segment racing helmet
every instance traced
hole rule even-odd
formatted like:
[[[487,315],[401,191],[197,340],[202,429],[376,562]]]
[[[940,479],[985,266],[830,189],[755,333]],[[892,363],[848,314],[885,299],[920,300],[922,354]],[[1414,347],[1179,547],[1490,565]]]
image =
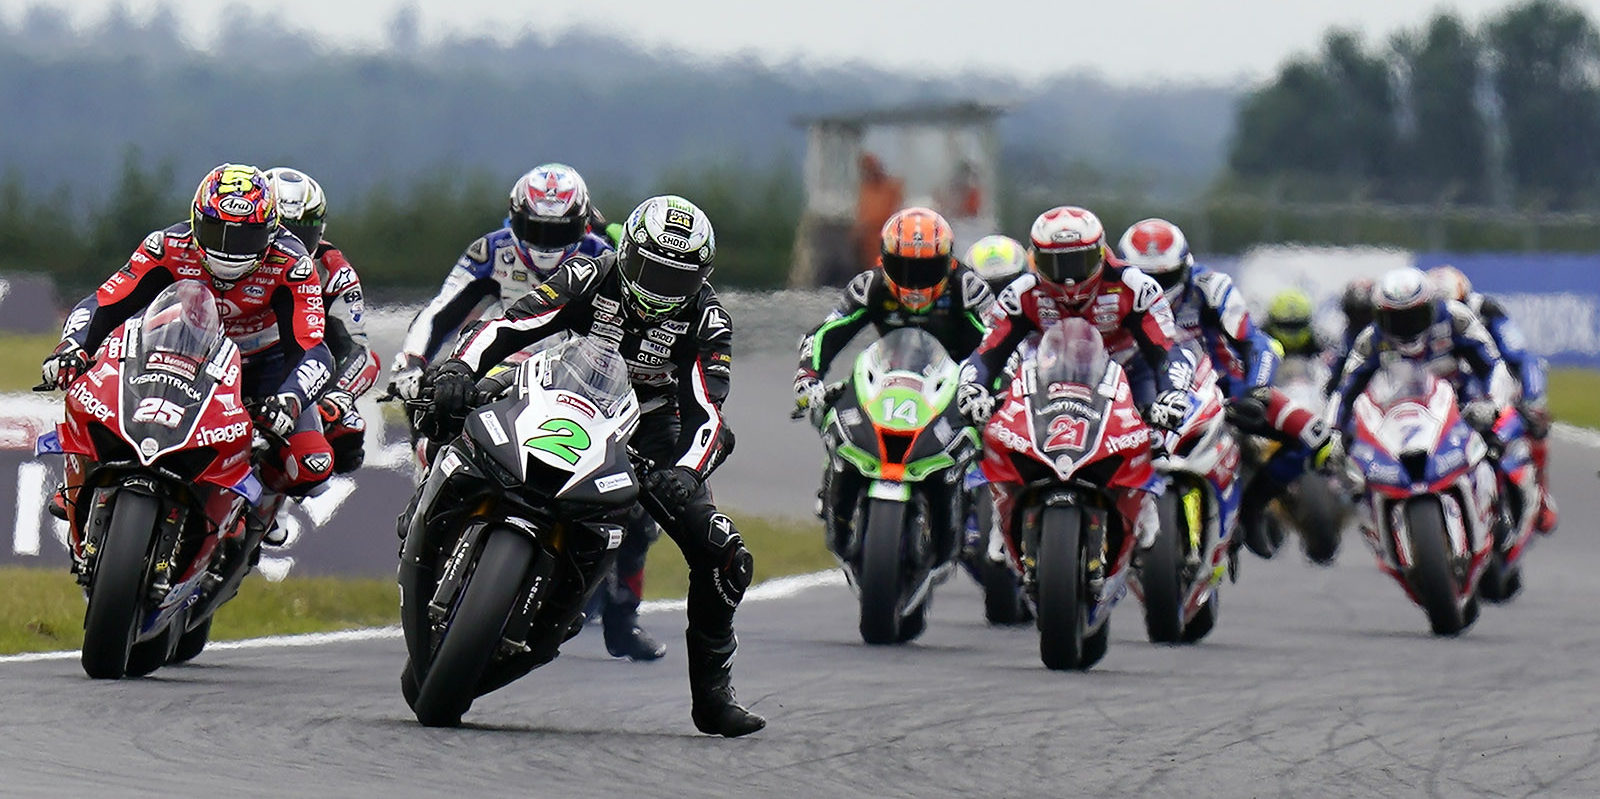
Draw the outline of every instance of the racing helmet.
[[[1106,235],[1102,224],[1092,212],[1076,206],[1058,206],[1038,216],[1030,229],[1029,265],[1042,283],[1071,304],[1081,306],[1093,296],[1103,275],[1106,258]]]
[[[509,193],[509,226],[514,236],[526,251],[535,269],[547,276],[564,260],[574,252],[588,230],[592,215],[589,193],[583,179],[574,168],[560,163],[550,163],[537,166],[519,178]]]
[[[1269,303],[1265,328],[1267,333],[1289,350],[1303,350],[1311,344],[1313,336],[1312,328],[1313,306],[1310,297],[1301,289],[1291,288],[1276,293]]]
[[[1406,356],[1422,355],[1429,330],[1437,320],[1439,298],[1422,270],[1408,267],[1389,271],[1378,281],[1374,293],[1374,321],[1382,335]]]
[[[690,201],[676,195],[663,195],[647,199],[632,211],[624,225],[617,251],[617,263],[625,292],[625,300],[633,312],[643,319],[657,319],[673,315],[693,299],[712,272],[715,253],[715,237],[711,223],[704,213]]]
[[[279,229],[279,212],[271,181],[256,166],[224,164],[212,169],[198,186],[191,207],[191,227],[195,243],[204,255],[204,266],[211,275],[225,281],[238,281],[259,267]]]
[[[1441,265],[1428,270],[1426,274],[1436,290],[1442,298],[1466,303],[1472,292],[1472,284],[1465,274],[1455,267],[1448,265]]]
[[[1179,227],[1165,219],[1151,218],[1135,223],[1123,235],[1117,248],[1122,261],[1152,277],[1172,299],[1187,281],[1193,260],[1186,238]]]
[[[939,213],[924,207],[911,207],[894,213],[881,228],[880,264],[890,291],[900,305],[913,312],[919,313],[928,310],[943,293],[953,266],[954,233],[947,221]]]
[[[1003,235],[991,235],[982,238],[972,244],[966,254],[965,263],[997,293],[1028,268],[1027,250],[1020,242]]]
[[[277,199],[281,223],[304,244],[308,253],[314,257],[325,231],[326,199],[323,191],[319,184],[307,174],[288,167],[274,167],[265,173],[271,183]]]
[[[1359,278],[1350,282],[1346,287],[1341,297],[1340,307],[1346,318],[1346,326],[1347,334],[1352,337],[1371,324],[1373,319],[1374,283],[1370,278]]]

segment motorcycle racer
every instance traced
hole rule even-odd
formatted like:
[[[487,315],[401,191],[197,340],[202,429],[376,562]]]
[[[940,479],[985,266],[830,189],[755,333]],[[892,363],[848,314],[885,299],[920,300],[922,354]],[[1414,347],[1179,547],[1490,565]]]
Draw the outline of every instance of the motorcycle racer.
[[[1356,339],[1371,325],[1374,317],[1374,281],[1368,278],[1358,278],[1348,283],[1341,296],[1340,307],[1346,321],[1340,348],[1334,353],[1329,380],[1323,394],[1332,395],[1337,389]]]
[[[1291,288],[1281,291],[1272,297],[1269,302],[1264,332],[1277,343],[1283,357],[1317,358],[1322,356],[1324,348],[1313,327],[1313,307],[1311,299],[1306,293],[1298,289]]]
[[[963,262],[987,283],[992,293],[997,294],[1013,280],[1027,270],[1027,249],[1019,242],[1004,235],[990,235],[977,240],[968,249]]]
[[[1024,339],[1066,318],[1083,317],[1097,328],[1113,358],[1124,365],[1130,378],[1140,376],[1133,386],[1134,401],[1150,424],[1162,431],[1176,430],[1190,411],[1193,369],[1178,350],[1178,333],[1167,298],[1156,281],[1108,253],[1104,228],[1094,214],[1079,207],[1061,206],[1040,214],[1031,228],[1029,253],[1030,271],[1003,289],[990,314],[988,334],[964,363],[957,401],[960,410],[982,428],[988,420],[995,403],[989,387]],[[990,482],[996,519],[1015,557],[1015,538],[1010,529],[1012,512],[1021,486],[1013,483]],[[1158,527],[1153,494],[1145,493],[1134,529],[1141,550],[1153,544]]]
[[[1471,281],[1459,269],[1446,265],[1427,270],[1428,278],[1443,298],[1462,303],[1476,315],[1493,340],[1510,373],[1520,386],[1516,407],[1523,420],[1529,437],[1530,455],[1535,467],[1536,482],[1543,502],[1534,526],[1542,532],[1553,532],[1558,522],[1558,511],[1548,489],[1548,438],[1552,421],[1546,395],[1546,363],[1528,351],[1524,335],[1502,305],[1494,299],[1472,289]]]
[[[276,167],[265,171],[277,196],[281,223],[304,244],[318,271],[327,323],[325,338],[334,360],[334,383],[318,403],[325,435],[334,451],[334,474],[344,474],[359,469],[364,459],[365,420],[355,408],[355,402],[374,385],[381,370],[379,356],[371,349],[364,321],[364,298],[360,278],[341,250],[325,239],[327,202],[320,184],[307,174],[288,167]]]
[[[1123,234],[1118,246],[1123,262],[1150,276],[1160,285],[1172,307],[1180,340],[1198,343],[1214,365],[1227,402],[1228,420],[1243,432],[1270,438],[1285,444],[1264,467],[1262,475],[1304,470],[1300,463],[1329,447],[1329,431],[1312,410],[1301,406],[1272,385],[1281,358],[1270,337],[1253,323],[1243,299],[1229,276],[1195,264],[1183,232],[1167,220],[1151,218],[1136,223]],[[1281,489],[1272,479],[1257,478],[1245,489],[1241,522],[1248,529],[1257,525],[1266,506]],[[1257,545],[1258,554],[1271,554]]]
[[[737,646],[731,619],[752,578],[753,560],[732,520],[717,510],[705,481],[732,449],[733,440],[721,410],[730,386],[732,321],[708,282],[716,250],[711,222],[698,207],[678,196],[657,196],[639,205],[625,221],[618,252],[572,258],[536,290],[511,305],[503,316],[476,327],[433,375],[435,425],[473,403],[474,381],[501,360],[547,336],[568,331],[609,339],[626,360],[643,415],[630,445],[653,464],[642,481],[653,516],[679,546],[690,566],[687,643],[694,724],[704,733],[735,737],[760,730],[766,722],[738,704],[731,683],[731,665]]]
[[[223,164],[213,169],[196,189],[189,220],[149,234],[121,268],[69,313],[60,344],[42,366],[44,382],[63,389],[88,369],[101,343],[124,321],[143,310],[163,289],[179,280],[203,281],[216,296],[226,334],[238,345],[243,357],[242,390],[258,427],[276,436],[262,470],[266,487],[291,496],[306,494],[333,473],[333,452],[322,430],[316,403],[331,383],[333,359],[326,341],[322,287],[303,243],[281,225],[276,195],[268,178],[254,166]],[[270,530],[274,503],[262,502],[246,521]],[[76,487],[69,467],[66,502],[73,501]]]

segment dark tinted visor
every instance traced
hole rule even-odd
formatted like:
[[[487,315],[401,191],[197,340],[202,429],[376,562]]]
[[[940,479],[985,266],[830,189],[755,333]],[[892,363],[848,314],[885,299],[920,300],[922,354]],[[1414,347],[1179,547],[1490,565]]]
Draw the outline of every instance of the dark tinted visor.
[[[1382,331],[1389,336],[1398,340],[1413,340],[1419,337],[1430,327],[1434,320],[1434,308],[1429,302],[1415,307],[1394,310],[1380,309],[1375,312],[1375,320]]]
[[[623,246],[618,255],[618,263],[623,275],[633,284],[634,288],[650,298],[666,302],[681,302],[698,291],[703,281],[699,269],[669,262],[663,259],[647,257],[638,246]]]
[[[304,245],[308,253],[314,256],[321,241],[325,225],[319,224],[305,225],[285,222],[284,224]]]
[[[526,246],[534,249],[547,250],[563,249],[579,242],[587,230],[587,220],[581,216],[575,218],[553,217],[530,217],[515,213],[510,217],[510,227],[515,237]]]
[[[1187,268],[1181,268],[1159,273],[1146,273],[1160,285],[1163,290],[1168,290],[1178,285],[1184,281],[1187,272]]]
[[[259,256],[267,250],[271,241],[272,230],[264,223],[239,223],[227,222],[201,214],[195,214],[193,229],[196,241],[203,250],[213,253],[231,256]]]
[[[907,258],[899,256],[884,254],[881,259],[885,274],[894,284],[902,288],[916,290],[927,289],[938,285],[947,278],[951,268],[951,260],[949,256],[939,256],[928,258]]]
[[[1042,277],[1054,283],[1081,282],[1093,277],[1103,264],[1103,254],[1100,246],[1067,251],[1034,250],[1033,261],[1036,269]]]

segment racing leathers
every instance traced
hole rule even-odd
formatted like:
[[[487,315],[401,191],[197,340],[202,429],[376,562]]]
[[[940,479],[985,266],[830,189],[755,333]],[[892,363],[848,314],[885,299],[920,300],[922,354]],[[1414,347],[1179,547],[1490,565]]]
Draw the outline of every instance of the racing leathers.
[[[263,483],[272,490],[291,495],[305,494],[332,474],[334,457],[323,431],[316,403],[332,383],[334,361],[327,342],[323,290],[314,265],[299,240],[283,228],[276,234],[259,267],[236,282],[211,277],[204,267],[204,255],[195,242],[187,221],[150,234],[116,273],[72,310],[62,335],[93,354],[118,325],[144,309],[162,290],[180,279],[204,282],[216,296],[225,334],[239,346],[242,357],[241,393],[258,411],[266,406],[289,417],[280,442],[274,442],[272,456],[262,462]],[[69,492],[74,481],[68,474]]]
[[[413,319],[393,364],[396,375],[410,367],[418,367],[432,361],[451,338],[462,326],[477,318],[494,319],[548,278],[553,272],[540,272],[525,247],[506,226],[472,242],[459,258],[435,297]],[[589,233],[577,245],[574,255],[593,256],[612,248],[603,237]]]
[[[341,250],[324,239],[318,245],[313,258],[321,282],[326,321],[325,340],[333,360],[334,383],[318,403],[326,437],[334,453],[334,472],[342,474],[356,470],[364,460],[365,421],[355,407],[355,402],[375,384],[381,369],[379,358],[371,348],[364,322],[364,298],[360,278]]]
[[[988,388],[1024,340],[1064,318],[1081,317],[1097,328],[1110,354],[1128,373],[1135,403],[1149,416],[1154,405],[1165,404],[1174,393],[1190,394],[1194,369],[1181,354],[1172,309],[1159,284],[1139,270],[1107,262],[1092,294],[1080,302],[1070,302],[1061,290],[1029,271],[1001,290],[989,314],[987,334],[963,364],[962,383]],[[1020,554],[1014,528],[1014,506],[1023,486],[1015,483],[989,482],[995,521],[1014,559]],[[1158,528],[1155,495],[1143,491],[1136,511],[1128,514],[1141,548],[1153,543]]]
[[[1267,472],[1276,474],[1302,471],[1293,461],[1302,461],[1328,442],[1329,432],[1313,411],[1298,404],[1272,385],[1281,359],[1270,337],[1254,324],[1243,299],[1229,276],[1197,265],[1190,270],[1187,280],[1168,290],[1181,342],[1198,344],[1201,352],[1211,359],[1229,406],[1229,421],[1246,433],[1270,438],[1285,444],[1265,467]]]
[[[1520,393],[1516,404],[1529,438],[1530,456],[1535,468],[1535,477],[1541,496],[1542,504],[1536,526],[1547,533],[1555,528],[1558,518],[1557,507],[1548,490],[1548,438],[1551,423],[1546,394],[1547,390],[1546,367],[1545,361],[1527,350],[1527,342],[1521,330],[1498,301],[1479,292],[1472,292],[1463,303],[1477,315],[1496,345],[1509,372],[1519,385]]]
[[[709,284],[677,311],[665,317],[644,319],[631,310],[614,254],[608,252],[595,257],[578,256],[564,263],[549,280],[510,306],[504,316],[482,324],[464,336],[453,357],[440,365],[438,380],[463,369],[475,380],[503,359],[541,339],[562,331],[593,336],[613,343],[625,361],[643,413],[631,446],[650,463],[641,503],[681,549],[689,566],[688,627],[686,636],[696,724],[704,732],[717,732],[719,716],[736,707],[731,691],[731,661],[737,645],[731,619],[752,577],[753,560],[732,520],[717,510],[705,481],[732,449],[733,437],[723,420],[722,406],[730,387],[732,321]]]

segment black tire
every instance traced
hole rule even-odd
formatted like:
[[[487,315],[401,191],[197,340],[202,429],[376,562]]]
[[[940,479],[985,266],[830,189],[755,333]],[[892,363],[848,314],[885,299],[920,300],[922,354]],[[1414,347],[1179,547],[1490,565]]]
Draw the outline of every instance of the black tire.
[[[901,620],[898,633],[898,643],[904,643],[911,642],[920,636],[926,629],[926,615],[931,597],[928,597],[916,610],[908,614]]]
[[[409,707],[414,709],[420,689],[416,678],[411,659],[408,657],[403,669],[400,682],[403,697]]]
[[[1041,659],[1048,669],[1088,669],[1105,653],[1108,629],[1104,627],[1093,635],[1087,634],[1088,602],[1087,577],[1083,563],[1082,516],[1078,509],[1067,507],[1047,507],[1042,514],[1039,548],[1035,561],[1038,597],[1037,612]]]
[[[1154,643],[1180,643],[1184,639],[1183,604],[1185,592],[1182,576],[1184,541],[1188,534],[1186,517],[1179,512],[1180,492],[1188,488],[1187,484],[1175,483],[1156,500],[1160,526],[1153,548],[1142,553],[1139,577],[1143,590],[1145,623],[1149,640]]]
[[[81,655],[82,666],[87,675],[96,679],[119,679],[125,676],[148,586],[148,557],[155,534],[159,503],[155,498],[125,490],[116,497],[111,519],[97,558],[85,619],[84,642]]]
[[[1502,548],[1505,538],[1511,534],[1503,521],[1496,521],[1492,543],[1493,553],[1489,563],[1477,586],[1477,595],[1485,601],[1498,604],[1509,601],[1520,591],[1521,585],[1520,565],[1508,568],[1503,561]]]
[[[536,545],[525,533],[503,527],[488,529],[476,566],[463,587],[453,616],[418,692],[413,708],[419,723],[429,727],[456,727],[477,696],[479,681],[499,646],[504,626],[515,605],[522,597],[523,581],[536,556]]]
[[[1199,609],[1196,614],[1184,627],[1182,638],[1182,643],[1197,643],[1206,637],[1212,630],[1216,623],[1219,611],[1220,591],[1213,591],[1210,597]]]
[[[180,636],[179,631],[183,622],[182,614],[158,636],[150,640],[134,644],[130,651],[124,677],[144,677],[167,664]]]
[[[1401,532],[1408,536],[1412,555],[1412,564],[1406,576],[1412,590],[1428,616],[1433,633],[1443,636],[1457,636],[1466,626],[1464,615],[1457,601],[1457,583],[1450,560],[1446,527],[1442,508],[1436,497],[1418,497],[1409,500],[1405,508],[1406,530]]]
[[[208,643],[213,618],[207,618],[204,622],[182,635],[170,660],[174,664],[187,662],[199,656]]]
[[[1342,503],[1325,476],[1313,473],[1301,477],[1293,488],[1292,515],[1300,534],[1302,549],[1309,560],[1320,565],[1328,565],[1334,562],[1340,547],[1344,515]]]
[[[859,631],[865,644],[879,645],[900,643],[901,610],[904,594],[904,532],[906,516],[906,504],[894,501],[871,499],[865,510],[865,534],[863,538],[860,570],[858,575],[860,608]]]
[[[985,618],[990,625],[1009,626],[1024,623],[1030,619],[1022,592],[1019,579],[1008,563],[991,561],[985,553],[978,553],[977,564],[981,574],[985,603]]]

